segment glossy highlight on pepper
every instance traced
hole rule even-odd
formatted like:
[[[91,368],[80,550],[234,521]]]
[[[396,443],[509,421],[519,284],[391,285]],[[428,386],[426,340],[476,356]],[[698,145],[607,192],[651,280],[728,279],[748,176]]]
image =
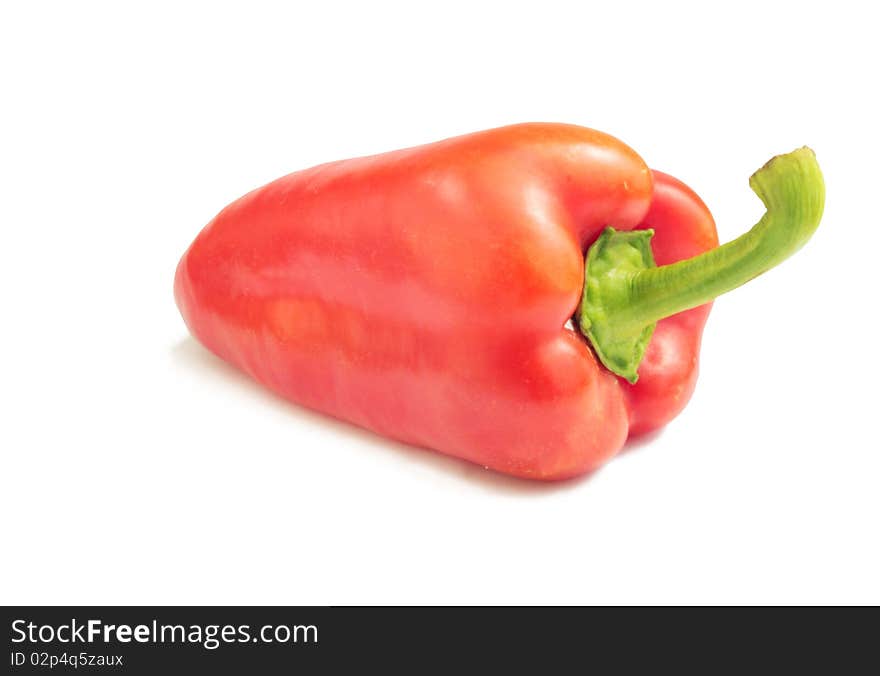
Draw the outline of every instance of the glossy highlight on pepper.
[[[696,382],[700,341],[712,298],[761,273],[801,246],[818,224],[824,201],[822,179],[811,151],[798,151],[761,170],[753,180],[769,214],[744,237],[720,248],[712,216],[698,196],[677,179],[651,170],[634,151],[610,135],[574,125],[531,123],[490,130],[384,154],[329,163],[285,176],[232,202],[205,227],[181,259],[175,279],[175,298],[190,331],[207,348],[287,399],[392,438],[468,460],[510,475],[536,479],[564,479],[593,470],[614,455],[629,437],[663,427],[685,407]]]

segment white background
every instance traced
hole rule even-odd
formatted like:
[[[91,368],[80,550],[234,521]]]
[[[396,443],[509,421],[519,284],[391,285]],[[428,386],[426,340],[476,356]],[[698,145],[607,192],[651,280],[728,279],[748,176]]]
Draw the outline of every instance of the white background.
[[[24,603],[879,603],[880,595],[877,398],[878,125],[876,24],[863,3],[566,3],[530,3],[201,3],[4,3],[0,16],[0,190],[3,414],[0,429],[0,602]],[[170,291],[176,261],[201,227],[231,199],[282,174],[328,160],[387,150],[508,123],[533,120],[565,121],[600,128],[628,142],[652,165],[686,180],[713,209],[723,241],[747,230],[763,211],[746,178],[770,156],[809,143],[827,175],[825,221],[807,247],[780,268],[717,302],[705,334],[701,379],[691,405],[666,430],[586,479],[555,485],[525,483],[371,435],[279,401],[217,360],[187,336]]]

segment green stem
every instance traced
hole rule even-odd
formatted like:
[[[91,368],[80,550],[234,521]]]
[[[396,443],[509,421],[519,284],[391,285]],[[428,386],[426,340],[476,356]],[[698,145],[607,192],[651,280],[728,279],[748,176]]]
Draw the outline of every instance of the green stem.
[[[637,370],[657,320],[703,304],[747,282],[780,263],[801,248],[817,228],[823,212],[825,191],[822,175],[812,151],[805,147],[791,153],[775,157],[751,177],[750,186],[766,206],[767,212],[752,229],[735,240],[695,257],[665,266],[655,267],[649,244],[651,231],[617,232],[608,227],[588,252],[584,294],[578,316],[581,331],[590,339],[600,359],[609,369],[633,382],[637,380]]]

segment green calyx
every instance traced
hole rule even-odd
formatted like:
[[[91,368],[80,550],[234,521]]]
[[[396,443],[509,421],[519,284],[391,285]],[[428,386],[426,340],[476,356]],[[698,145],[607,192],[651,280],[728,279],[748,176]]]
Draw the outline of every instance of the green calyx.
[[[613,309],[627,303],[629,299],[629,281],[644,270],[656,267],[650,243],[654,230],[639,230],[619,232],[610,227],[605,229],[589,250],[586,259],[587,271],[583,296],[577,319],[581,332],[588,337],[601,361],[608,369],[634,383],[637,379],[637,368],[642,359],[655,327],[655,323],[631,323],[626,326],[617,325],[613,316]]]
[[[780,263],[801,248],[817,228],[823,212],[825,195],[824,181],[813,151],[806,147],[773,158],[750,178],[750,186],[766,206],[766,213],[752,229],[735,240],[690,259],[659,267],[655,265],[650,246],[651,230],[620,232],[607,227],[587,253],[584,291],[576,319],[582,333],[588,338],[601,362],[611,371],[633,383],[637,381],[637,371],[658,320],[709,302],[720,295],[740,286]]]

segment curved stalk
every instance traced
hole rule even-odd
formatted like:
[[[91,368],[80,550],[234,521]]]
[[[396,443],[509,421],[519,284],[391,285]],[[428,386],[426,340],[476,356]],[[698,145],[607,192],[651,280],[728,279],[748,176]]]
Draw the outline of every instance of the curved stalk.
[[[766,206],[767,212],[752,229],[737,239],[692,258],[656,268],[650,250],[651,231],[616,232],[612,227],[605,230],[587,254],[584,292],[578,315],[579,328],[588,337],[601,361],[612,371],[632,382],[637,381],[637,370],[657,320],[703,304],[747,282],[780,263],[801,248],[816,230],[823,212],[825,195],[823,178],[813,151],[805,147],[791,153],[775,157],[751,177],[750,186]]]

